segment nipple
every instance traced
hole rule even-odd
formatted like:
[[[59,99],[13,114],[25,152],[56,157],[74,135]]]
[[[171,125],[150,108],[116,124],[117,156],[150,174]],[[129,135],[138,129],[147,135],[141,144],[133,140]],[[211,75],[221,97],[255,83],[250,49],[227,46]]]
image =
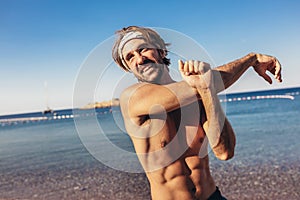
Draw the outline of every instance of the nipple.
[[[201,137],[199,140],[200,143],[203,143],[204,141],[204,137]]]
[[[167,144],[166,140],[163,140],[161,143],[161,148],[164,148]]]

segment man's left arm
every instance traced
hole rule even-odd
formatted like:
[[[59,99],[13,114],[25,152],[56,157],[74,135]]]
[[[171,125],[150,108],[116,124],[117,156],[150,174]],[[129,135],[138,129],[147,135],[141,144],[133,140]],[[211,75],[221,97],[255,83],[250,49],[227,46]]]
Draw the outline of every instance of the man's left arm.
[[[233,130],[223,111],[214,85],[213,74],[212,70],[210,68],[209,64],[203,62],[197,61],[189,61],[184,64],[182,63],[179,64],[179,69],[185,81],[192,87],[196,88],[198,92],[201,97],[202,101],[206,114],[206,120],[203,124],[203,127],[211,147],[213,151],[217,158],[221,160],[227,160],[233,157],[234,153],[235,143],[235,135]]]

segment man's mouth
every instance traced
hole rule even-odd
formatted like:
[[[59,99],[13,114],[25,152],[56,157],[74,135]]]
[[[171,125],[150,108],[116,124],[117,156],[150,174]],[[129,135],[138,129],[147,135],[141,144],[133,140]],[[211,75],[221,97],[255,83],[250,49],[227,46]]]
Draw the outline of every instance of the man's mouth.
[[[142,73],[144,73],[148,71],[151,67],[149,66],[147,66],[143,68]]]
[[[144,64],[140,67],[143,67],[141,69],[141,73],[144,73],[149,70],[153,67],[153,63],[152,63],[148,62],[150,63]]]

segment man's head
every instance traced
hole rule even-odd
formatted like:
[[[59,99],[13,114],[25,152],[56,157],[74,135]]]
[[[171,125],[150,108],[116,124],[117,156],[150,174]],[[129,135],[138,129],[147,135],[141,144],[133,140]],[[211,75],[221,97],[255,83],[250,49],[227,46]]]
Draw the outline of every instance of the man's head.
[[[114,60],[120,67],[126,71],[131,71],[131,70],[126,61],[126,56],[123,51],[125,46],[131,41],[134,40],[139,41],[137,40],[142,40],[158,53],[159,57],[160,63],[166,65],[167,67],[170,63],[170,59],[166,58],[168,52],[166,46],[168,46],[160,36],[154,30],[147,28],[134,26],[130,26],[126,28],[124,28],[116,32],[117,38],[113,47],[112,52],[112,56]]]

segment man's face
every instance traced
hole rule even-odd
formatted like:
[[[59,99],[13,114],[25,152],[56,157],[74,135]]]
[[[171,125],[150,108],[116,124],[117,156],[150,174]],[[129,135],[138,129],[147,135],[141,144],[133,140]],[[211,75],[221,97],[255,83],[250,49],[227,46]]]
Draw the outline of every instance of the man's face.
[[[164,65],[162,61],[162,58],[159,53],[157,49],[152,44],[146,43],[144,39],[134,39],[129,41],[124,45],[122,53],[125,61],[127,65],[133,73],[138,79],[139,81],[153,83],[159,83],[164,70]]]

